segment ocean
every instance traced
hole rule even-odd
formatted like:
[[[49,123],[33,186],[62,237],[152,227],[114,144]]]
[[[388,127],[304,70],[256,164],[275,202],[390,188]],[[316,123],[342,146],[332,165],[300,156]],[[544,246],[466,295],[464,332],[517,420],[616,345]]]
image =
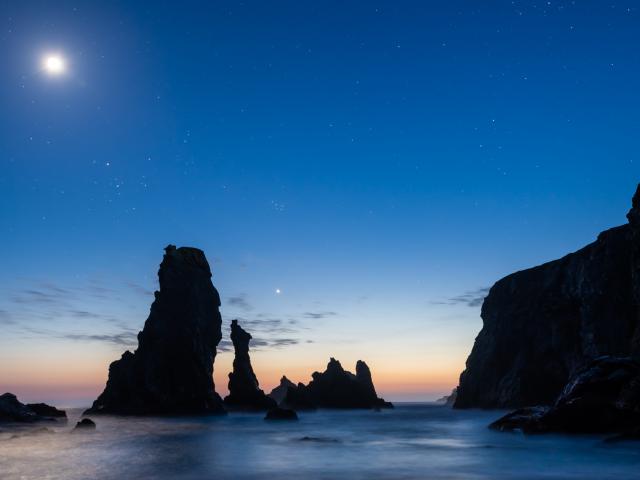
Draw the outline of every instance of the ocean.
[[[301,412],[299,422],[266,422],[261,414],[232,414],[222,417],[145,418],[94,416],[98,429],[92,433],[70,433],[82,410],[69,410],[69,424],[45,425],[56,432],[14,437],[15,431],[0,428],[0,479],[118,479],[301,479],[474,479],[576,479],[619,480],[640,478],[640,442],[606,444],[601,436],[568,436],[556,435],[534,436],[490,431],[486,426],[503,413],[494,411],[460,411],[428,404],[398,404],[394,410],[374,411],[331,411]]]

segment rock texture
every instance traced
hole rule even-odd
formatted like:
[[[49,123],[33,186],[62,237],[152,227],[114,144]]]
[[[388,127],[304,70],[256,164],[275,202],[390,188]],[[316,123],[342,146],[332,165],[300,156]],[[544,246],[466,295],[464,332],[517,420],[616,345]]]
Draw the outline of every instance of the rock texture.
[[[220,397],[216,394],[212,377],[216,348],[221,338],[220,296],[211,282],[211,270],[203,252],[197,248],[184,247],[178,248],[168,245],[158,273],[160,289],[155,292],[155,299],[143,329],[138,335],[138,349],[133,353],[127,351],[109,367],[109,377],[104,391],[93,404],[87,413],[135,414],[139,415],[224,413],[224,408]]]
[[[14,394],[7,392],[0,396],[0,422],[34,422],[46,420],[52,420],[60,418],[66,419],[66,412],[43,403],[33,404],[26,405],[20,402]]]
[[[231,324],[231,339],[234,347],[235,355],[233,365],[233,370],[229,375],[229,382],[228,384],[229,394],[224,400],[225,404],[231,409],[250,410],[269,410],[277,407],[276,401],[266,395],[259,387],[259,383],[255,374],[252,368],[249,353],[249,344],[252,336],[239,325],[237,320],[233,320]]]
[[[280,381],[279,385],[272,390],[268,395],[271,398],[278,404],[282,403],[286,396],[289,388],[296,388],[296,384],[291,381],[285,376],[283,376]]]
[[[435,403],[449,407],[453,406],[456,400],[457,396],[457,387],[452,390],[451,394],[447,395],[444,396],[436,400]]]
[[[491,289],[482,306],[483,327],[477,338],[461,377],[455,407],[505,408],[552,404],[575,372],[590,361],[603,355],[624,357],[640,355],[639,307],[640,303],[640,187],[634,196],[632,209],[627,216],[630,223],[602,232],[595,242],[574,253],[540,266],[512,274],[498,281]]]
[[[393,408],[392,404],[378,397],[373,384],[370,371],[365,362],[359,360],[356,365],[356,374],[344,370],[339,361],[331,358],[324,372],[313,372],[312,381],[307,385],[299,384],[294,388],[290,386],[283,404],[296,409],[321,408],[333,408],[348,409]]]
[[[563,432],[572,433],[616,433],[625,434],[636,432],[640,426],[640,363],[628,358],[618,358],[605,356],[597,359],[577,372],[551,407],[532,407],[516,410],[493,423],[490,427],[500,431],[520,430],[526,433]]]

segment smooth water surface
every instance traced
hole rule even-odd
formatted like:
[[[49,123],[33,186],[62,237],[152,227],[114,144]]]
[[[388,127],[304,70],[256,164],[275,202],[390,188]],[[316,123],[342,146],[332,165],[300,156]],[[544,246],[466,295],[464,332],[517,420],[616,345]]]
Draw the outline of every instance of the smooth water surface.
[[[184,418],[137,418],[93,417],[98,426],[96,433],[69,433],[80,413],[72,409],[68,425],[46,425],[57,432],[15,437],[15,431],[0,430],[0,479],[226,479],[282,478],[303,479],[520,479],[640,479],[640,443],[605,444],[600,437],[545,436],[527,436],[489,431],[486,427],[500,412],[472,411],[455,411],[441,406],[400,404],[395,409],[383,411],[323,411],[300,414],[299,422],[266,422],[261,414],[232,414],[224,417]]]

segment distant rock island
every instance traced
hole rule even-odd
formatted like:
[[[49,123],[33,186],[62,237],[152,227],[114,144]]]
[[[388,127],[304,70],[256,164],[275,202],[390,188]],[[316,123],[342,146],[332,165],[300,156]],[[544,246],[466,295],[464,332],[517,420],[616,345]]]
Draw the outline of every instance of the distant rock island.
[[[66,412],[49,405],[43,403],[31,404],[24,404],[20,402],[14,394],[8,392],[0,395],[0,422],[9,422],[28,423],[42,421],[63,419],[65,422],[67,418]]]
[[[277,402],[265,394],[259,387],[259,383],[251,365],[249,354],[249,343],[252,338],[250,334],[239,325],[237,320],[233,320],[231,324],[231,338],[234,348],[235,355],[233,363],[233,370],[229,375],[229,382],[228,384],[229,394],[224,400],[225,405],[230,409],[243,410],[268,410],[277,407]]]
[[[640,303],[640,185],[634,196],[627,224],[602,232],[595,242],[558,260],[512,274],[498,281],[491,289],[482,306],[483,327],[476,340],[461,377],[455,404],[455,408],[515,408],[536,405],[552,405],[566,397],[568,389],[575,394],[568,382],[582,369],[601,356],[624,357],[637,357],[640,353],[639,309]]]
[[[211,271],[203,251],[195,248],[168,245],[158,272],[160,290],[155,292],[155,299],[143,329],[138,335],[138,349],[133,353],[126,351],[121,358],[110,365],[108,381],[104,390],[86,413],[103,413],[144,415],[155,414],[191,414],[224,413],[223,401],[215,391],[212,375],[217,346],[221,338],[220,296],[211,281]]]
[[[356,365],[356,374],[344,370],[339,361],[331,358],[324,373],[314,372],[310,383],[306,385],[299,383],[296,387],[288,386],[286,395],[281,404],[287,407],[298,410],[321,408],[353,409],[392,408],[392,404],[378,397],[372,381],[371,373],[365,362],[359,360]]]

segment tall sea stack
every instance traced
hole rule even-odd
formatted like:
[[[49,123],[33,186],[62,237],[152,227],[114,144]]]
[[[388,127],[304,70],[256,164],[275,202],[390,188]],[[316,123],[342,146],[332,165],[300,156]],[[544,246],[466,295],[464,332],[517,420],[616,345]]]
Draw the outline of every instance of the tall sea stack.
[[[160,289],[155,292],[155,299],[143,329],[138,335],[138,347],[134,353],[126,351],[121,358],[110,365],[108,379],[105,389],[87,412],[94,414],[99,413],[148,415],[159,414],[200,414],[224,412],[222,400],[215,391],[212,375],[217,346],[221,338],[220,296],[211,281],[211,271],[203,251],[195,248],[168,245],[158,273]]]
[[[237,320],[233,320],[231,324],[231,339],[234,346],[235,356],[233,364],[233,370],[229,375],[229,380],[228,387],[230,394],[223,400],[229,408],[239,410],[268,410],[277,406],[276,401],[269,397],[260,389],[258,380],[252,368],[249,353],[249,343],[252,338],[250,334],[239,325]]]
[[[600,233],[595,242],[558,260],[512,274],[498,281],[491,289],[482,306],[483,327],[476,340],[461,377],[455,407],[460,408],[502,408],[552,404],[572,376],[591,361],[603,355],[618,357],[638,357],[640,353],[640,185],[633,198],[633,205],[627,216],[629,223]]]

